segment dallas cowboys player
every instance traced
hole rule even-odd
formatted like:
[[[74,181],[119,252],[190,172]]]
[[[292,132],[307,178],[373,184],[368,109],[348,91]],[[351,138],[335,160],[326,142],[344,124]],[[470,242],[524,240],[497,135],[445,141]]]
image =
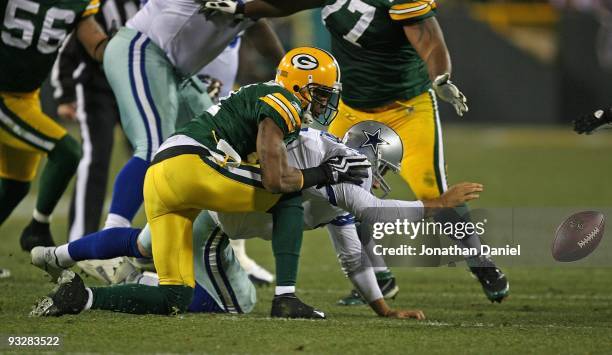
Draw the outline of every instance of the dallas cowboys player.
[[[477,197],[483,186],[477,184],[465,183],[453,187],[438,199],[429,201],[418,201],[380,200],[366,190],[371,184],[371,177],[361,186],[342,184],[304,190],[305,228],[310,229],[326,224],[343,269],[359,291],[377,314],[388,317],[424,319],[422,311],[401,311],[391,310],[384,301],[372,269],[361,262],[362,248],[354,223],[345,223],[347,210],[366,222],[393,221],[399,218],[418,220],[432,213],[439,207],[451,207]],[[236,262],[227,243],[227,236],[233,239],[251,238],[257,236],[272,239],[272,220],[265,213],[227,214],[204,211],[198,218],[194,227],[194,250],[198,250],[195,261],[197,285],[195,301],[190,306],[191,311],[206,311],[247,312],[253,307],[254,291],[241,269],[236,267]],[[150,236],[147,227],[143,231],[127,228],[115,228],[91,235],[73,243],[55,248],[38,248],[32,252],[33,264],[57,275],[60,267],[68,267],[81,258],[102,258],[123,255],[138,256],[151,255]],[[315,166],[329,157],[357,154],[342,144],[332,135],[312,129],[304,129],[296,141],[288,145],[288,161],[292,166],[301,167]],[[89,244],[88,253],[76,252],[85,248],[77,247],[76,243]],[[217,308],[209,306],[212,298]],[[385,209],[376,209],[370,207],[393,207]],[[376,213],[384,210],[386,214]]]

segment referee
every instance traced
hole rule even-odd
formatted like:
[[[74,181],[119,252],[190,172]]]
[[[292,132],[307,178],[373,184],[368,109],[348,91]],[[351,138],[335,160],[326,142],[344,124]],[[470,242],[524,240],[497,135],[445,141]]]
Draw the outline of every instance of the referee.
[[[51,83],[54,88],[54,97],[58,104],[57,113],[60,118],[79,122],[81,134],[83,155],[78,167],[76,182],[69,212],[69,241],[74,241],[82,236],[99,230],[100,219],[104,202],[112,150],[114,129],[120,118],[114,95],[105,77],[101,65],[90,58],[73,35],[66,43],[57,59],[52,74]],[[101,11],[96,15],[96,19],[109,34],[124,25],[127,20],[137,12],[140,6],[140,0],[101,0]]]

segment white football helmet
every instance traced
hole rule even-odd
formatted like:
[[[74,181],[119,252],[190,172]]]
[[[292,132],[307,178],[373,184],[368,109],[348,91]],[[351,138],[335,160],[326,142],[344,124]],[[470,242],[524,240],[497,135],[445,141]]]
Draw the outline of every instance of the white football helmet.
[[[385,196],[390,192],[391,188],[384,179],[384,175],[389,169],[396,173],[399,172],[403,155],[403,145],[400,136],[392,129],[386,125],[377,121],[370,120],[358,123],[351,127],[347,132],[343,138],[343,143],[349,147],[354,149],[367,156],[372,166],[373,178],[375,183],[378,183]]]

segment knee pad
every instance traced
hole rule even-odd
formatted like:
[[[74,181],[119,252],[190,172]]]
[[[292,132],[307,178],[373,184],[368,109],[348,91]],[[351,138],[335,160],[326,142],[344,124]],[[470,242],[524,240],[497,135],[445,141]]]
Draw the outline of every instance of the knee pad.
[[[77,168],[82,155],[81,145],[72,137],[69,135],[64,135],[56,144],[53,150],[48,153],[48,160],[58,163],[60,162],[68,168],[72,168],[75,170]]]
[[[171,315],[186,312],[188,308],[191,303],[193,297],[194,289],[190,287],[182,285],[159,285],[160,290],[164,293],[165,298],[167,302],[167,314]]]

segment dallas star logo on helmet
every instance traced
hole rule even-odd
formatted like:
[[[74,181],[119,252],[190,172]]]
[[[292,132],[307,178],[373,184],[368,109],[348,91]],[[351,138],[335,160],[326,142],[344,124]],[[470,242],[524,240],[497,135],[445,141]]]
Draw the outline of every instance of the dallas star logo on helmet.
[[[363,130],[362,131],[365,137],[365,141],[360,145],[360,148],[368,147],[368,146],[373,150],[375,155],[379,154],[378,153],[378,147],[381,145],[387,145],[391,144],[380,137],[381,133],[381,129],[380,128],[375,132],[373,133]]]
[[[294,67],[304,70],[312,70],[318,67],[319,63],[317,59],[313,56],[309,54],[303,53],[296,55],[292,57],[291,61]]]

